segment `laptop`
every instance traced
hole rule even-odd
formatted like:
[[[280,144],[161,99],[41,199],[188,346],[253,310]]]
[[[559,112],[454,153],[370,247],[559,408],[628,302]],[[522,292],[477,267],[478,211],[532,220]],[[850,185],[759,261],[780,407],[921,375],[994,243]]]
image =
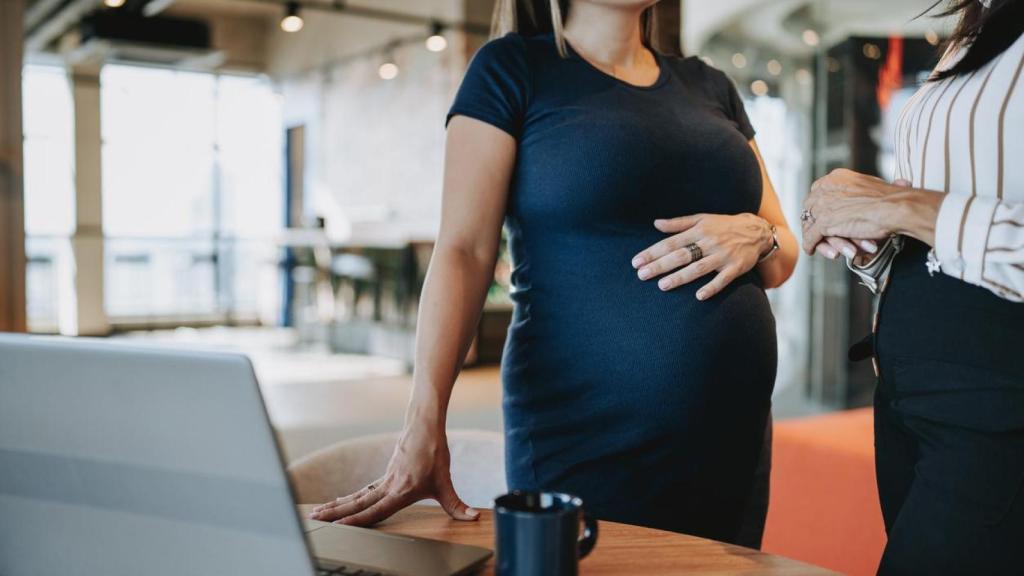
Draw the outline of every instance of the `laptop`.
[[[124,575],[305,575],[330,574],[449,576],[475,571],[490,557],[490,550],[301,519],[251,365],[246,356],[155,348],[102,341],[0,334],[0,576],[53,575],[113,576]]]

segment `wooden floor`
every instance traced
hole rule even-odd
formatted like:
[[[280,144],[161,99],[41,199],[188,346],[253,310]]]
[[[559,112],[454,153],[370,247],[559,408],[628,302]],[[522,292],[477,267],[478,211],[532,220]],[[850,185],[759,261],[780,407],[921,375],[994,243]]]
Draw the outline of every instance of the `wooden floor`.
[[[400,430],[404,421],[405,410],[412,387],[411,375],[375,377],[316,382],[288,383],[272,380],[263,384],[264,395],[272,420],[282,436],[288,459],[294,459],[339,440],[370,434]],[[498,367],[468,368],[457,381],[449,409],[448,426],[451,430],[468,428],[501,431],[501,389]]]

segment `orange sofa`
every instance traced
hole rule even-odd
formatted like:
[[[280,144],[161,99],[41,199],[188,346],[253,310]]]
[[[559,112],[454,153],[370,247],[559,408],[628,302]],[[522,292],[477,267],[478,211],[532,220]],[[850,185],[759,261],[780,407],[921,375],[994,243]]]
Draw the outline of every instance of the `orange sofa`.
[[[774,431],[770,505],[764,541],[764,550],[855,576],[875,575],[886,539],[878,500],[874,469],[873,418],[870,408],[820,416],[776,422]]]

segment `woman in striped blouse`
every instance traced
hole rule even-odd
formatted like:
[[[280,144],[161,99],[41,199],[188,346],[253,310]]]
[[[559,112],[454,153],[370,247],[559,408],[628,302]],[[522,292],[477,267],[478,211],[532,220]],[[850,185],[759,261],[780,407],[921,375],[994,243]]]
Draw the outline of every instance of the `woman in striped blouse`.
[[[876,462],[880,498],[889,540],[879,571],[884,574],[1019,574],[1024,572],[1024,348],[1024,159],[1024,0],[953,0],[947,13],[961,19],[949,49],[930,79],[906,106],[896,128],[897,165],[895,183],[841,169],[816,182],[806,202],[803,217],[805,250],[834,258],[839,252],[874,251],[877,241],[896,235],[902,237],[902,251],[895,257],[883,287],[874,334],[874,351],[879,380],[875,401]]]

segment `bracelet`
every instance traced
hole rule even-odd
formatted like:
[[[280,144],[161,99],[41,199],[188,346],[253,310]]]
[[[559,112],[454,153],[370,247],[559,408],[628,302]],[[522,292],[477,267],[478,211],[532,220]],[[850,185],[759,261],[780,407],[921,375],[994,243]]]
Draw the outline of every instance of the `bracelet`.
[[[772,247],[758,259],[758,264],[762,263],[774,255],[778,251],[780,250],[780,244],[778,239],[777,226],[769,223],[773,242]]]

